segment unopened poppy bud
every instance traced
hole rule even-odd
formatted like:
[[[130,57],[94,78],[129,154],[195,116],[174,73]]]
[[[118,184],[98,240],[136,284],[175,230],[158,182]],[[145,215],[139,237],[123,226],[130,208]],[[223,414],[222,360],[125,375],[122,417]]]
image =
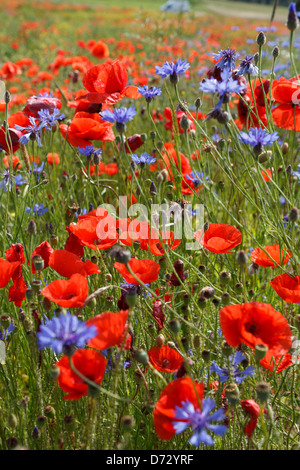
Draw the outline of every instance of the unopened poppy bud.
[[[171,321],[170,319],[169,325],[168,323],[169,328],[174,334],[178,334],[181,329],[181,327],[180,322],[176,319],[172,319]]]
[[[213,287],[207,286],[202,289],[201,290],[199,296],[200,298],[209,299],[213,298],[215,294],[215,289]]]
[[[167,345],[171,348],[173,349],[177,349],[175,343],[172,341],[168,341]]]
[[[50,405],[49,405],[45,407],[44,412],[45,416],[49,418],[54,419],[56,414],[56,412],[54,408]]]
[[[201,355],[205,363],[208,364],[210,361],[211,354],[209,350],[205,349],[201,352]]]
[[[155,183],[152,181],[150,185],[149,192],[151,196],[155,196],[157,193],[157,189]]]
[[[239,251],[237,254],[237,259],[236,257],[237,263],[241,266],[246,265],[248,260],[248,258],[247,253],[243,250],[244,251]]]
[[[255,347],[255,357],[257,361],[258,361],[262,360],[265,356],[268,350],[268,347],[266,345],[262,344],[256,344]]]
[[[231,278],[231,273],[227,271],[223,271],[219,273],[219,276],[221,284],[226,284],[230,282]]]
[[[135,423],[134,418],[132,416],[126,415],[127,416],[123,416],[121,420],[121,425],[125,430],[129,430],[133,428]]]
[[[159,348],[160,347],[165,343],[165,338],[163,334],[159,334],[156,339],[156,344]]]
[[[264,32],[260,31],[256,39],[256,44],[257,42],[258,46],[263,47],[261,46],[265,45],[266,41],[266,37],[264,33]]]
[[[300,333],[300,315],[297,315],[295,318],[295,326],[298,330]]]
[[[207,301],[206,300],[204,297],[199,297],[197,303],[199,307],[201,310],[205,308],[206,306]]]
[[[299,209],[295,208],[291,209],[291,210],[288,215],[288,219],[293,222],[296,222],[299,218]]]
[[[221,294],[221,301],[222,305],[226,306],[229,305],[230,301],[230,297],[231,297],[229,293],[227,292],[225,292]]]
[[[36,235],[37,231],[37,229],[36,224],[34,220],[31,220],[28,225],[28,229],[27,229],[29,234],[32,235]]]
[[[276,46],[273,48],[272,55],[275,60],[280,54],[280,50],[278,46]]]
[[[225,341],[223,341],[221,345],[223,355],[226,357],[228,357],[232,354],[233,350],[232,346],[228,343]]]
[[[13,428],[16,428],[18,425],[18,419],[16,415],[14,414],[10,414],[8,417],[8,425]]]
[[[140,139],[144,142],[142,143],[146,142],[147,138],[147,134],[143,133],[142,133],[140,137],[142,138]]]
[[[167,170],[165,169],[164,169],[159,173],[162,175],[163,181],[167,181],[168,179],[169,174]]]
[[[262,402],[266,402],[269,396],[271,391],[271,387],[269,383],[264,382],[261,382],[257,383],[255,388],[257,396],[258,399]]]
[[[54,365],[52,365],[49,370],[49,376],[53,379],[57,379],[60,373],[60,370],[58,366]]]
[[[34,255],[32,258],[32,263],[36,271],[40,272],[41,271],[44,269],[44,259],[39,255]]]
[[[239,389],[235,383],[231,383],[225,386],[225,395],[231,405],[234,406],[239,403],[240,399]]]
[[[144,349],[138,349],[134,354],[133,356],[134,360],[135,360],[140,363],[144,365],[147,365],[149,361],[149,357],[147,353]]]
[[[193,345],[195,349],[199,349],[201,345],[201,339],[199,335],[195,335],[193,338]]]

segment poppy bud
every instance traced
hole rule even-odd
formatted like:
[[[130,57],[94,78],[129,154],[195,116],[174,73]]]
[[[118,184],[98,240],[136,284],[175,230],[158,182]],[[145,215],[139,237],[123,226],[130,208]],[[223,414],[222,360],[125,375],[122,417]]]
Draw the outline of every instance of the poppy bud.
[[[184,114],[180,120],[180,125],[183,130],[186,131],[190,128],[190,123],[188,117],[185,115]]]
[[[291,209],[291,210],[288,215],[288,219],[293,222],[296,222],[299,218],[299,209],[295,208]]]
[[[265,356],[268,350],[268,347],[266,345],[262,344],[256,344],[255,347],[255,357],[257,361],[258,361],[262,360]]]
[[[181,328],[180,322],[176,319],[172,319],[172,321],[171,319],[168,325],[170,329],[174,334],[178,334]]]
[[[8,417],[8,425],[13,428],[16,428],[18,425],[18,419],[16,415],[14,414],[10,414]]]
[[[28,225],[28,233],[31,235],[36,235],[37,231],[37,229],[36,224],[34,220],[31,220]]]
[[[233,350],[232,346],[228,343],[225,341],[223,341],[221,345],[223,355],[226,357],[228,357],[232,354]]]
[[[264,382],[260,382],[258,383],[257,383],[255,388],[257,396],[258,399],[262,402],[268,401],[267,400],[271,391],[271,387],[269,383]]]
[[[208,364],[210,361],[211,354],[209,350],[205,349],[201,352],[201,355],[205,363]]]
[[[195,108],[198,109],[201,107],[201,99],[199,98],[198,97],[195,101]]]
[[[149,357],[146,351],[142,349],[138,349],[134,354],[133,356],[136,361],[141,363],[142,364],[146,366],[147,365],[149,361]]]
[[[236,384],[235,383],[231,383],[225,386],[225,395],[231,405],[234,406],[238,403],[239,403],[240,398],[239,390]]]
[[[176,378],[180,378],[185,376],[188,373],[189,369],[194,363],[191,358],[186,358],[184,359],[183,359],[181,364],[176,374]]]
[[[156,344],[159,348],[160,347],[165,343],[165,338],[163,334],[159,334],[156,339]]]
[[[184,265],[182,261],[180,260],[176,260],[173,266],[175,270],[177,275],[173,272],[171,276],[169,284],[171,285],[169,286],[177,286],[181,285],[181,282],[179,280],[180,278],[182,282],[183,282],[185,278],[184,277],[183,267]]]
[[[289,149],[289,144],[286,142],[284,142],[282,146],[282,151],[283,155],[286,155],[288,153]]]
[[[257,45],[261,47],[266,44],[266,38],[265,34],[261,31],[258,35],[256,41]]]

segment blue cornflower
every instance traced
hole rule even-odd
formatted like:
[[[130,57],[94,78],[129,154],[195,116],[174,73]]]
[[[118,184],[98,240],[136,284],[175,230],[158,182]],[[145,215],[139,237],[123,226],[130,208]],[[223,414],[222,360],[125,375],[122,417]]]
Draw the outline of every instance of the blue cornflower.
[[[21,174],[18,174],[15,176],[11,174],[9,168],[4,171],[5,172],[0,174],[3,178],[0,182],[0,189],[4,191],[11,191],[11,190],[13,183],[17,186],[19,186],[25,183]]]
[[[231,376],[235,379],[235,381],[239,384],[248,377],[252,377],[254,374],[254,368],[251,366],[249,366],[242,371],[239,370],[238,367],[245,358],[244,354],[240,351],[236,351],[233,357],[232,354],[229,358],[231,372]],[[229,372],[227,368],[222,368],[213,361],[210,368],[210,372],[214,372],[219,375],[219,379],[221,383],[222,383],[229,379]]]
[[[296,2],[291,2],[289,6],[287,24],[287,28],[291,31],[292,31],[296,30],[299,25],[298,16],[300,16],[298,12],[297,14],[296,7],[297,7]]]
[[[196,187],[200,185],[204,180],[207,182],[209,181],[209,177],[204,175],[204,173],[202,172],[191,172],[191,173],[186,175],[186,178],[191,181],[194,185]]]
[[[24,145],[28,144],[29,140],[33,140],[32,141],[36,140],[38,145],[41,146],[41,139],[40,141],[41,130],[47,126],[48,125],[44,122],[36,122],[35,118],[31,116],[29,116],[30,124],[26,127],[15,124],[15,129],[22,131],[26,131],[26,133],[20,137],[19,142]]]
[[[0,340],[6,340],[8,335],[12,333],[12,332],[15,328],[15,326],[12,321],[9,326],[8,325],[7,329],[3,330],[0,329]]]
[[[170,81],[173,83],[177,83],[178,79],[177,76],[183,74],[189,69],[190,65],[187,61],[188,60],[181,60],[180,58],[175,62],[177,63],[171,62],[171,63],[167,61],[162,65],[164,66],[155,66],[155,73],[162,77],[163,78],[167,78],[165,77],[170,76]]]
[[[235,62],[239,55],[240,54],[236,53],[234,49],[225,49],[227,50],[222,50],[217,53],[212,54],[214,59],[219,61],[216,65],[216,67],[223,71],[224,70],[233,71],[235,68]]]
[[[216,104],[215,109],[220,110],[222,103],[228,101],[230,93],[239,93],[245,89],[245,85],[239,84],[238,81],[232,79],[230,70],[225,70],[221,72],[221,77],[222,81],[220,82],[213,78],[208,79],[201,83],[199,89],[205,93],[213,93],[211,94],[217,93],[220,98],[219,102]]]
[[[52,113],[50,113],[49,109],[42,109],[38,111],[38,115],[40,120],[48,130],[51,130],[51,126],[52,127],[56,126],[56,121],[65,119],[65,115],[64,114],[60,114],[60,111],[56,108],[55,107]]]
[[[74,352],[75,347],[83,348],[90,339],[94,338],[97,334],[97,328],[93,325],[89,326],[84,322],[80,321],[76,316],[67,311],[66,314],[62,313],[57,317],[47,320],[45,324],[40,326],[40,331],[37,333],[39,349],[50,348],[58,354],[62,353],[67,354]]]
[[[102,150],[100,149],[95,149],[93,145],[89,145],[89,146],[83,148],[79,147],[77,149],[79,153],[86,156],[88,158],[86,159],[90,159],[95,155],[99,156],[102,154]]]
[[[125,124],[133,119],[137,112],[134,106],[130,106],[129,108],[121,107],[119,109],[115,108],[113,112],[106,110],[102,111],[101,114],[103,120],[106,121],[113,123],[116,123],[116,127],[119,132],[124,132],[125,128]]]
[[[242,131],[240,132],[239,141],[249,145],[259,152],[261,151],[264,146],[271,145],[278,140],[279,136],[277,131],[270,134],[264,129],[256,128],[250,128],[250,129],[248,134]]]
[[[214,400],[210,398],[207,398],[202,400],[202,409],[195,409],[194,405],[188,400],[181,402],[181,407],[177,406],[175,408],[175,413],[174,417],[181,421],[173,421],[172,424],[175,430],[175,433],[178,434],[184,431],[189,427],[192,427],[193,434],[189,441],[192,445],[198,447],[202,442],[206,445],[214,445],[214,441],[207,431],[211,431],[217,435],[222,436],[227,432],[227,426],[223,425],[211,424],[212,421],[221,421],[225,419],[224,410],[221,408],[211,414],[209,413],[217,406]]]
[[[33,173],[35,177],[37,182],[39,181],[40,174],[41,174],[44,168],[45,162],[42,162],[40,166],[38,167],[36,163],[34,161],[34,166],[32,170],[32,174]]]
[[[243,59],[242,59],[240,64],[240,68],[237,73],[238,76],[244,75],[248,75],[257,76],[258,74],[258,68],[257,66],[253,64],[253,61],[254,55],[248,55]]]
[[[156,161],[156,158],[155,158],[150,155],[146,153],[142,153],[140,156],[140,157],[136,154],[132,154],[131,157],[132,157],[132,161],[137,165],[141,164],[139,165],[142,167],[144,167],[146,163],[150,165]]]
[[[138,92],[145,98],[147,102],[151,102],[156,96],[160,95],[162,90],[158,87],[149,87],[145,85],[146,86],[142,86],[138,87]]]
[[[40,216],[49,211],[48,207],[44,207],[43,203],[39,204],[41,205],[35,204],[34,204],[33,208],[32,208],[28,206],[25,209],[26,212],[28,213],[32,213],[38,216]]]

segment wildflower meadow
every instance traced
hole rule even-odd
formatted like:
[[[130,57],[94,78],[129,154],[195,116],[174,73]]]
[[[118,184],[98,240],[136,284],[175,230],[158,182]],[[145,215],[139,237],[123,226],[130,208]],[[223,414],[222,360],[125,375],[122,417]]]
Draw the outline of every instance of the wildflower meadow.
[[[300,407],[299,376],[300,350],[300,5],[296,2],[269,2],[269,6],[229,1],[208,2],[204,0],[185,2],[185,11],[163,6],[163,1],[55,1],[1,0],[0,81],[0,450],[89,450],[114,451],[112,464],[118,463],[118,452],[127,451],[132,466],[141,450],[161,455],[150,463],[173,463],[173,455],[187,465],[186,452],[205,450],[299,450]],[[171,462],[161,460],[167,452]]]

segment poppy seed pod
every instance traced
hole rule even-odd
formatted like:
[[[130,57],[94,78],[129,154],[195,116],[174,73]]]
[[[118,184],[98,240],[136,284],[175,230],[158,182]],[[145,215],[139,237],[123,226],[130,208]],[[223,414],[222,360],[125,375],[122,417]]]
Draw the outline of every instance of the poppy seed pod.
[[[181,327],[180,323],[177,319],[173,319],[169,322],[168,326],[171,331],[175,334],[178,334],[181,329]]]
[[[133,358],[138,362],[139,362],[144,365],[147,365],[149,361],[149,357],[147,353],[144,349],[139,349],[134,353]]]
[[[258,361],[262,360],[265,356],[268,350],[268,347],[266,345],[262,344],[256,344],[255,347],[255,357],[257,361]]]
[[[39,272],[43,270],[44,268],[44,259],[39,255],[34,255],[32,258],[32,263],[36,271]]]
[[[269,383],[264,382],[260,382],[256,384],[255,389],[256,390],[257,398],[262,402],[266,402],[269,396],[271,391],[271,387]]]
[[[228,357],[232,354],[233,350],[232,346],[228,343],[225,341],[223,341],[221,345],[223,355],[226,357]]]
[[[203,357],[204,362],[208,364],[210,361],[211,354],[209,350],[205,349],[201,352],[202,359]]]
[[[219,273],[219,276],[221,284],[226,284],[230,282],[231,278],[231,273],[227,271],[223,271]]]

